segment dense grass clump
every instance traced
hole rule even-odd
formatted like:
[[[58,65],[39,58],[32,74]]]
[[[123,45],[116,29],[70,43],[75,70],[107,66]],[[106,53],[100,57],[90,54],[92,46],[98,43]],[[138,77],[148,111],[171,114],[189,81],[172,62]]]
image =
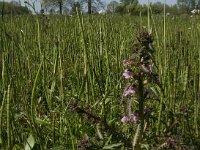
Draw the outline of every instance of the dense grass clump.
[[[4,17],[0,19],[0,90],[0,141],[1,149],[70,149],[132,149],[136,141],[136,149],[198,149],[200,145],[199,127],[200,119],[199,115],[200,87],[200,52],[199,47],[200,27],[198,18],[184,18],[167,16],[163,27],[163,17],[153,16],[149,21],[151,28],[147,27],[147,17],[115,16],[95,16],[44,16]],[[159,84],[152,83],[150,87],[151,95],[145,103],[148,109],[148,117],[126,124],[120,121],[126,112],[123,101],[123,93],[127,82],[122,75],[124,71],[123,61],[130,57],[142,40],[138,38],[138,34],[147,30],[151,29],[152,41],[154,54],[144,54],[151,57]],[[136,111],[139,103],[134,98],[130,108]],[[133,73],[138,72],[137,68],[133,69]],[[139,125],[143,119],[142,127]],[[139,113],[144,116],[143,112]]]

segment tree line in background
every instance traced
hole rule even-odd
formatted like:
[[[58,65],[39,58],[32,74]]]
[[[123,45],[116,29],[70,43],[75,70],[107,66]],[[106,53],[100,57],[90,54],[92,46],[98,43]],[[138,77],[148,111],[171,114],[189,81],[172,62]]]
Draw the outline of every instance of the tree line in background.
[[[8,14],[19,15],[30,14],[32,13],[31,10],[30,11],[27,7],[21,6],[18,2],[14,1],[9,2],[11,3],[5,2],[0,2],[0,13],[3,14]]]
[[[105,4],[100,0],[42,0],[41,3],[41,8],[46,12],[60,14],[72,14],[76,13],[76,10],[86,12],[89,14],[96,13],[101,10],[104,9],[105,9]]]
[[[146,4],[142,5],[138,3],[140,2],[137,0],[120,0],[120,4],[116,1],[112,1],[107,5],[107,9],[106,12],[109,13],[129,14],[132,15],[138,15],[141,13],[142,15],[146,15],[148,12],[148,8]],[[191,14],[191,10],[196,9],[200,9],[200,0],[177,0],[177,4],[170,6],[171,5],[166,5],[165,7],[168,14],[178,15],[185,14]],[[154,3],[150,3],[150,11],[154,14],[163,14],[164,10],[164,3],[158,2]]]
[[[110,2],[107,6],[100,0],[42,0],[41,3],[42,12],[44,12],[50,14],[65,14],[63,15],[76,14],[77,9],[78,10],[88,14],[103,13],[114,14],[114,13],[123,15],[125,14],[134,15],[138,15],[140,14],[145,15],[148,13],[147,4],[141,5],[138,0],[120,0],[120,2],[114,1],[114,0]],[[166,12],[169,14],[177,15],[184,14],[190,14],[192,9],[200,9],[200,0],[177,0],[177,4],[171,6],[167,5],[166,6]],[[1,13],[6,14],[18,14],[16,15],[25,14],[31,14],[31,12],[28,8],[27,6],[21,6],[18,2],[14,1],[13,1],[9,3],[7,2],[0,2],[0,7]],[[163,12],[164,4],[160,2],[155,2],[157,3],[150,3],[150,11],[154,14],[162,14]]]

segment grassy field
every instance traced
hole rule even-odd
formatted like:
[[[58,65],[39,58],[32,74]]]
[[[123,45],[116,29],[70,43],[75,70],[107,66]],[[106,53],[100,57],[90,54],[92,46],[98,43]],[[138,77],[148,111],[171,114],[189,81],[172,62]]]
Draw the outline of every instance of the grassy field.
[[[12,17],[8,16],[0,19],[0,107],[0,141],[1,149],[14,150],[23,149],[28,150],[33,149],[37,150],[48,149],[54,150],[99,149],[132,149],[135,145],[135,149],[189,149],[193,150],[200,148],[200,119],[199,115],[200,97],[200,22],[198,17],[187,18],[167,16],[164,24],[164,16],[152,16],[149,21],[150,28],[148,29],[148,17],[118,16],[108,16],[94,15],[92,16],[36,16]],[[124,104],[131,100],[132,104],[129,109],[133,111],[140,110],[140,102],[131,97],[123,98],[123,91],[128,81],[122,75],[124,71],[123,60],[127,60],[135,50],[137,44],[141,42],[137,38],[140,33],[151,29],[153,40],[154,55],[155,59],[153,69],[158,75],[160,86],[153,83],[149,85],[151,95],[142,106],[150,110],[147,117],[134,122],[122,123],[121,119],[127,114],[127,108]],[[141,75],[137,69],[132,70]]]

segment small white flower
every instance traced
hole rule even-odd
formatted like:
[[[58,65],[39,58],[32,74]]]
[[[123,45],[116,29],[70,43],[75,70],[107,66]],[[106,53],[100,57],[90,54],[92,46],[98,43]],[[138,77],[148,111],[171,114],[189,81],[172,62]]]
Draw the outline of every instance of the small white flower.
[[[198,11],[195,9],[190,12],[193,14],[194,14]]]

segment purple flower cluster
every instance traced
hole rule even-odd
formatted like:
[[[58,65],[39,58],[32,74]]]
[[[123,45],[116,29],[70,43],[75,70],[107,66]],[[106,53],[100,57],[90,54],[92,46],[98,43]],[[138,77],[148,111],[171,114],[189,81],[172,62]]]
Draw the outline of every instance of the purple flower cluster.
[[[137,123],[138,119],[138,114],[136,113],[132,113],[128,115],[125,115],[121,120],[121,122],[125,124],[128,123]]]
[[[132,86],[128,86],[130,87],[127,87],[124,91],[123,95],[126,96],[134,96],[136,92],[134,87]]]

